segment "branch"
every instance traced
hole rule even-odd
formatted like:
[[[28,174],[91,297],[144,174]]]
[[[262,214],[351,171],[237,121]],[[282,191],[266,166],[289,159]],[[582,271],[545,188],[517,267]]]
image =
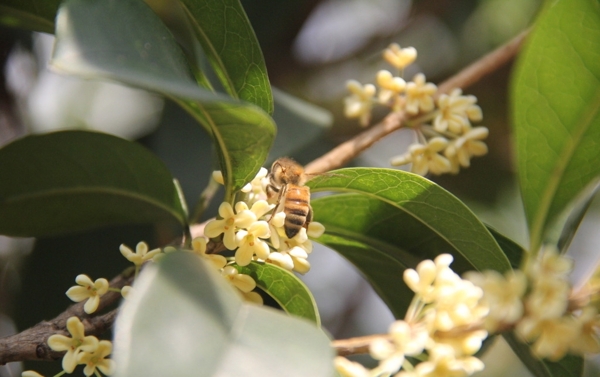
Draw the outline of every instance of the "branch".
[[[0,366],[10,362],[30,360],[57,360],[63,356],[65,352],[57,352],[50,349],[47,343],[48,338],[54,334],[70,335],[66,330],[66,322],[69,317],[75,316],[79,317],[84,325],[86,335],[98,336],[111,328],[115,320],[118,309],[114,309],[108,313],[91,317],[83,311],[85,301],[70,306],[66,310],[50,321],[43,321],[28,329],[14,335],[0,339]],[[110,291],[101,297],[98,312],[112,305],[122,297],[120,293]],[[133,277],[127,271],[111,280],[110,287],[119,288],[131,284]]]
[[[369,353],[369,347],[372,342],[377,339],[392,339],[388,334],[376,334],[372,335],[352,338],[339,340],[335,340],[331,342],[332,347],[336,350],[338,356],[344,356],[360,354],[365,354]]]
[[[343,166],[377,141],[402,127],[406,117],[403,112],[394,112],[386,116],[383,121],[341,144],[329,152],[306,165],[305,170],[310,174],[323,173]],[[436,96],[449,92],[455,88],[465,88],[477,82],[485,76],[497,70],[512,59],[520,49],[530,30],[525,30],[510,41],[491,52],[440,84]]]

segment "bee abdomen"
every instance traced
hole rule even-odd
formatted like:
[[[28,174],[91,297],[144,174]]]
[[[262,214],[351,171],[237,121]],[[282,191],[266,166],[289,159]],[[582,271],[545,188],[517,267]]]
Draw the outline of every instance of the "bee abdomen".
[[[289,238],[293,238],[306,223],[310,208],[309,204],[310,192],[307,187],[289,187],[286,196],[284,212],[286,213],[286,217],[284,226],[286,235]]]

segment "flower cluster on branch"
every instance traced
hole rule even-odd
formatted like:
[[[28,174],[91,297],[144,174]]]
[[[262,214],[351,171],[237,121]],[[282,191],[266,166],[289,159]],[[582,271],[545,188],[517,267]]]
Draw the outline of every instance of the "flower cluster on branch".
[[[481,108],[477,104],[477,97],[470,95],[463,95],[461,89],[455,89],[449,94],[441,94],[436,100],[437,87],[432,83],[427,82],[424,74],[419,73],[409,82],[387,70],[380,70],[376,77],[377,86],[370,84],[363,85],[355,80],[348,81],[347,87],[351,95],[345,99],[345,115],[349,118],[358,118],[362,126],[368,126],[374,104],[388,107],[393,112],[405,112],[410,118],[406,123],[416,131],[419,141],[411,145],[407,152],[391,159],[391,164],[397,166],[411,163],[411,171],[420,175],[432,174],[437,175],[448,173],[456,174],[463,168],[469,167],[471,158],[484,155],[488,152],[487,145],[482,141],[488,136],[489,130],[484,127],[473,127],[472,123],[483,120]],[[418,55],[413,47],[401,48],[396,44],[391,44],[383,53],[384,59],[398,70],[401,75],[404,69],[414,61]]]

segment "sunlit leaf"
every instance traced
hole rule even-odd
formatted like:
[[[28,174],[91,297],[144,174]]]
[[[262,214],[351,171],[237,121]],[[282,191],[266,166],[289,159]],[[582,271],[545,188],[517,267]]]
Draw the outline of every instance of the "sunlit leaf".
[[[541,360],[537,358],[531,353],[530,346],[520,341],[514,333],[505,333],[504,337],[515,353],[535,377],[579,377],[583,375],[584,358],[568,355],[558,362],[553,362],[546,360]]]
[[[88,78],[115,80],[130,85],[160,93],[171,98],[181,105],[207,129],[216,143],[229,194],[251,180],[264,162],[275,135],[275,126],[272,119],[263,111],[254,105],[210,92],[199,87],[193,79],[183,53],[168,30],[152,10],[143,1],[129,0],[68,0],[61,6],[57,19],[56,44],[51,66],[59,71]]]
[[[253,262],[244,267],[234,264],[234,267],[241,273],[251,276],[256,282],[258,287],[268,294],[288,313],[311,321],[320,327],[320,319],[315,300],[308,288],[296,275],[278,266],[268,263],[263,263]]]
[[[529,226],[531,249],[536,252],[548,227],[555,219],[590,182],[600,175],[600,2],[587,0],[551,1],[538,20],[525,48],[521,54],[512,82],[512,112],[521,189]]]
[[[15,141],[0,150],[0,234],[15,236],[38,236],[70,232],[102,226],[129,223],[146,223],[169,220],[184,224],[186,216],[171,175],[162,161],[137,143],[124,140],[114,136],[94,132],[76,131],[65,131],[38,136],[29,136]]]
[[[441,187],[422,177],[398,170],[367,168],[353,168],[338,170],[307,182],[313,192],[322,191],[332,191],[356,193],[387,204],[387,206],[373,205],[371,199],[365,209],[356,206],[354,196],[343,196],[335,202],[335,207],[323,206],[314,212],[316,221],[333,222],[340,228],[351,229],[356,232],[378,238],[406,251],[420,260],[433,257],[445,251],[456,256],[458,270],[469,269],[485,270],[490,269],[501,271],[510,269],[510,263],[498,244],[486,228],[472,212],[459,200]],[[349,198],[353,201],[347,204],[343,202]]]
[[[54,33],[54,21],[60,0],[2,0],[0,3],[0,23],[6,26],[15,27],[48,33]]]
[[[273,99],[264,60],[260,46],[254,32],[239,0],[180,0],[191,21],[194,31],[223,86],[231,96],[256,104],[269,114],[273,112]]]
[[[323,331],[312,323],[276,310],[244,303],[227,282],[200,259],[190,253],[170,253],[159,263],[147,266],[134,285],[133,293],[122,308],[116,323],[115,358],[117,365],[116,377],[211,376],[233,377],[242,376],[259,376],[263,377],[298,376],[329,377],[333,375],[333,351]]]

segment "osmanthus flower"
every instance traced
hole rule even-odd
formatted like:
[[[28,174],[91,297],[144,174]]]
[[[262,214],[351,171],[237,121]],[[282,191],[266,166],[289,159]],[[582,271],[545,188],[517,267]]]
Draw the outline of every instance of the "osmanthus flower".
[[[450,161],[439,153],[447,147],[448,143],[447,139],[440,137],[434,137],[428,141],[426,145],[420,144],[414,144],[410,146],[407,154],[394,158],[391,161],[392,165],[400,165],[412,162],[411,171],[416,174],[425,176],[428,172],[437,175],[442,174],[450,171],[451,167]]]
[[[84,330],[84,326],[78,318],[73,316],[67,319],[66,323],[66,327],[71,337],[58,334],[51,335],[48,339],[48,345],[52,350],[60,352],[65,351],[66,352],[62,360],[62,366],[65,372],[72,373],[77,364],[77,357],[80,352],[93,352],[98,348],[99,342],[97,338],[93,336],[85,336]]]
[[[455,88],[449,95],[445,94],[441,94],[438,99],[437,103],[439,110],[439,114],[434,118],[433,127],[436,131],[441,132],[449,131],[455,134],[460,135],[471,129],[471,125],[470,121],[477,122],[483,120],[482,112],[480,107],[476,105],[477,99],[474,95],[463,96],[460,88]]]
[[[125,244],[120,245],[120,251],[124,257],[137,266],[141,265],[145,262],[153,259],[157,254],[161,253],[161,248],[154,249],[150,251],[148,245],[144,242],[139,242],[136,246],[136,251],[134,252]]]
[[[376,375],[366,368],[360,363],[351,361],[344,357],[338,356],[334,358],[334,366],[339,375],[343,377],[372,377]]]
[[[586,306],[581,311],[575,320],[578,331],[578,334],[570,345],[570,353],[582,355],[589,354],[595,354],[600,353],[600,316],[595,308],[590,306]]]
[[[245,230],[240,230],[235,234],[236,244],[239,246],[235,254],[235,260],[238,265],[243,266],[248,265],[255,255],[259,260],[266,260],[268,257],[270,252],[269,245],[264,240],[270,238],[270,232],[268,222],[260,220],[253,223]]]
[[[266,190],[266,186],[268,183],[268,177],[267,179],[268,170],[262,166],[259,171],[255,177],[249,183],[242,187],[241,191],[247,194],[246,202],[250,205],[260,200],[267,200]]]
[[[28,371],[24,371],[21,373],[21,377],[44,377],[44,376],[40,374],[35,371],[31,370],[26,370]]]
[[[248,227],[257,220],[255,214],[248,210],[246,205],[244,204],[245,208],[242,208],[236,204],[236,210],[241,209],[236,213],[229,202],[223,202],[220,206],[218,211],[221,218],[210,221],[205,225],[204,234],[208,237],[213,238],[223,234],[223,243],[226,248],[233,251],[238,246],[236,240],[236,232],[238,229]]]
[[[239,273],[233,266],[225,266],[221,271],[221,275],[227,280],[236,288],[237,288],[242,295],[245,300],[257,304],[262,305],[263,301],[261,296],[257,292],[252,292],[256,287],[256,282],[251,276],[244,274]]]
[[[133,287],[131,286],[123,286],[121,289],[121,294],[124,299],[127,299],[129,295],[130,295],[133,290]]]
[[[380,338],[371,343],[369,350],[370,355],[374,358],[380,361],[379,365],[372,371],[378,374],[389,374],[397,372],[402,366],[406,356],[416,356],[421,354],[430,340],[428,330],[424,324],[411,324],[403,320],[399,320],[392,323],[389,330],[390,340]]]
[[[483,370],[484,366],[483,362],[475,357],[471,356],[457,358],[452,347],[446,345],[438,344],[428,350],[429,356],[428,360],[417,364],[413,371],[402,371],[395,375],[395,377],[459,377],[468,376],[476,372]]]
[[[114,373],[116,366],[115,360],[105,358],[112,353],[112,342],[105,340],[101,340],[94,351],[88,352],[81,352],[77,358],[78,364],[84,364],[84,374],[88,377],[95,373],[97,369],[105,375],[109,376]]]
[[[437,90],[437,86],[432,83],[427,83],[424,74],[420,73],[413,78],[413,81],[407,83],[405,91],[406,91],[406,104],[405,109],[408,114],[417,114],[420,112],[428,112],[433,110],[435,106],[433,96]]]
[[[417,57],[417,51],[414,47],[410,47],[402,48],[396,43],[391,43],[388,48],[384,50],[383,55],[384,59],[390,64],[399,70],[401,70],[415,61]]]
[[[525,275],[521,270],[508,271],[503,275],[496,271],[490,270],[482,272],[468,271],[464,277],[483,290],[483,294],[482,303],[489,307],[489,312],[484,321],[484,326],[488,331],[493,332],[504,326],[513,325],[522,318],[524,312],[523,297],[527,289],[527,280]]]
[[[109,288],[109,284],[106,279],[102,278],[92,281],[86,274],[81,274],[76,277],[75,281],[79,285],[69,288],[66,294],[72,301],[77,302],[88,300],[84,305],[84,311],[89,314],[95,312],[98,307],[100,301],[100,297],[106,293]]]
[[[370,84],[361,85],[357,80],[349,80],[346,85],[351,95],[345,98],[345,116],[349,118],[359,118],[361,126],[365,127],[368,125],[371,118],[371,114],[373,103],[373,98],[376,92],[376,89],[374,85]]]
[[[292,270],[302,274],[307,273],[310,269],[310,264],[307,260],[308,256],[312,251],[312,243],[307,236],[318,238],[324,233],[325,227],[320,223],[316,222],[312,222],[308,225],[308,229],[302,227],[298,234],[291,239],[287,238],[283,229],[282,225],[274,228],[275,232],[271,231],[271,241],[276,250],[269,254],[268,261],[288,270]],[[277,242],[272,241],[276,238]]]
[[[532,280],[537,280],[544,279],[542,280],[566,279],[573,268],[573,261],[570,259],[561,255],[555,246],[547,245],[542,248],[537,259],[527,267],[526,271]]]
[[[452,141],[445,150],[444,153],[452,165],[452,172],[456,173],[461,166],[466,168],[470,166],[470,159],[474,156],[478,157],[487,154],[488,150],[487,145],[482,141],[489,135],[489,130],[485,127],[476,127],[468,131],[463,135]]]
[[[377,83],[380,88],[378,96],[379,100],[384,104],[388,104],[389,100],[395,99],[394,103],[394,107],[400,106],[399,99],[399,95],[405,90],[406,86],[405,80],[400,77],[394,77],[390,71],[384,70],[380,70],[377,74]],[[401,110],[398,108],[394,108],[394,110]]]
[[[192,252],[203,258],[207,259],[216,270],[221,270],[227,264],[227,260],[224,256],[217,254],[206,254],[206,248],[208,240],[206,237],[199,236],[201,237],[195,237],[192,241]]]
[[[577,324],[573,318],[568,316],[563,317],[543,319],[528,317],[523,318],[516,326],[516,333],[523,339],[533,343],[531,348],[534,355],[540,358],[547,358],[553,361],[557,361],[565,356],[578,333]]]

